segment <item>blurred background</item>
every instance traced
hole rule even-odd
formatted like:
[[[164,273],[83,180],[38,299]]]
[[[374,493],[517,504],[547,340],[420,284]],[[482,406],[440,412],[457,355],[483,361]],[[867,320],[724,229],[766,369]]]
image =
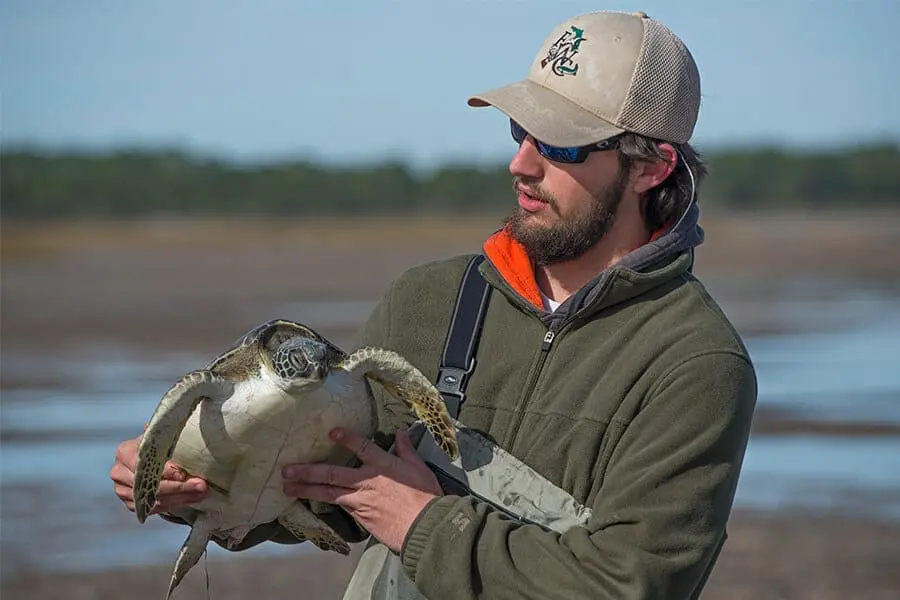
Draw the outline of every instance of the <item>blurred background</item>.
[[[276,315],[307,322],[345,346],[393,277],[415,263],[478,249],[514,204],[506,163],[516,150],[501,112],[466,107],[467,95],[522,78],[551,27],[572,15],[599,9],[643,10],[684,38],[702,71],[703,104],[693,143],[709,161],[711,175],[699,193],[706,243],[698,249],[696,271],[743,334],[759,373],[760,399],[726,547],[703,598],[896,598],[900,592],[900,115],[899,1],[883,0],[593,3],[570,0],[364,1],[147,2],[7,0],[0,7],[2,318],[0,566],[4,598],[155,598],[163,596],[170,568],[187,530],[155,519],[142,527],[114,496],[108,474],[118,442],[137,435],[172,380],[207,361],[253,325]],[[310,598],[339,598],[354,559],[327,557],[303,547],[263,547],[235,555],[210,548],[208,593],[219,598],[278,597],[301,590]],[[196,568],[175,597],[206,595],[204,569]]]

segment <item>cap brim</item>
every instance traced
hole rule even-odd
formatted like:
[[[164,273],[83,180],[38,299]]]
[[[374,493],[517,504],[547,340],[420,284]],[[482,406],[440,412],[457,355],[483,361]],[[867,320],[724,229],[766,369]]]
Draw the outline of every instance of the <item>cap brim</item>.
[[[468,105],[475,107],[494,106],[517,122],[535,138],[545,143],[556,146],[583,146],[598,142],[623,132],[624,130],[616,127],[607,121],[585,110],[559,94],[530,80],[526,80],[497,88],[468,98]]]

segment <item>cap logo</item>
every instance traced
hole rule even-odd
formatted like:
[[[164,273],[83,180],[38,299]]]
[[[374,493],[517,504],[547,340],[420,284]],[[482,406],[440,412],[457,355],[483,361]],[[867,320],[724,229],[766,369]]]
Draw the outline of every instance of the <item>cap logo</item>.
[[[580,44],[587,39],[583,37],[583,30],[571,25],[569,30],[565,31],[549,48],[547,54],[541,61],[541,67],[544,68],[549,64],[551,65],[551,70],[556,76],[573,75],[577,74],[578,66],[575,62],[574,59],[578,52]]]

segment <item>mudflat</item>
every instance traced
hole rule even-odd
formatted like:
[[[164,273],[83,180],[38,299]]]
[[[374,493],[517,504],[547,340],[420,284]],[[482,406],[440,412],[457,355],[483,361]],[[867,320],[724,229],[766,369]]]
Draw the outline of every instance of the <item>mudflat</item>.
[[[304,318],[303,310],[290,311],[296,303],[357,303],[360,318],[323,324],[328,333],[347,343],[366,309],[407,266],[464,252],[476,252],[500,223],[500,217],[426,217],[351,219],[161,219],[119,222],[28,223],[5,220],[2,225],[2,332],[5,352],[31,352],[52,346],[53,352],[83,352],[86,346],[127,346],[132,352],[195,351],[211,356],[253,325],[273,317]],[[755,331],[792,326],[766,314],[765,300],[779,294],[779,287],[801,281],[835,281],[853,284],[899,286],[900,266],[896,250],[900,241],[900,211],[857,214],[779,214],[713,215],[702,219],[707,241],[697,251],[695,273],[705,281],[741,330]]]

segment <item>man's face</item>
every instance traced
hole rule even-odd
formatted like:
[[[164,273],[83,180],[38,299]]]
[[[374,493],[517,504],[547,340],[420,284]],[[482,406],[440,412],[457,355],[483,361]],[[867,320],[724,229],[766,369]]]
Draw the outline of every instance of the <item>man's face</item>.
[[[521,145],[509,166],[519,204],[505,222],[506,229],[514,239],[521,243],[532,260],[540,267],[578,258],[599,242],[612,228],[628,182],[628,174],[620,165],[615,150],[592,152],[582,164],[558,164],[540,155],[529,135]]]

